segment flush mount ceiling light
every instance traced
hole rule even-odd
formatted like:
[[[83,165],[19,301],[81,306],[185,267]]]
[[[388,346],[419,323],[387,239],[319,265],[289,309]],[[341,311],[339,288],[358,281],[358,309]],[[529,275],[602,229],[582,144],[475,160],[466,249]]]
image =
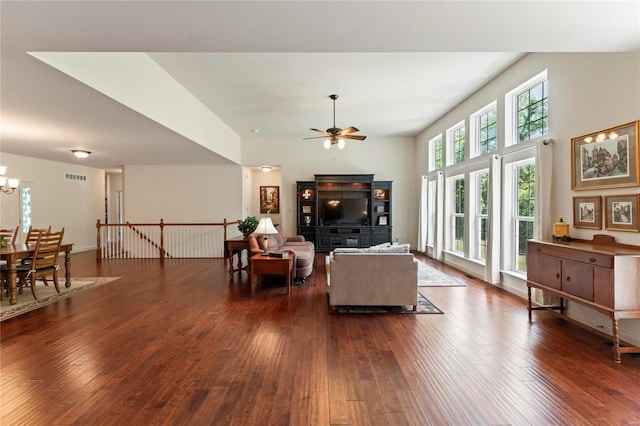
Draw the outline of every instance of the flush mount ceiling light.
[[[262,166],[261,169],[263,172],[268,173],[272,170],[272,167],[270,166]]]
[[[82,159],[87,158],[91,153],[90,151],[82,150],[71,150],[75,157]]]

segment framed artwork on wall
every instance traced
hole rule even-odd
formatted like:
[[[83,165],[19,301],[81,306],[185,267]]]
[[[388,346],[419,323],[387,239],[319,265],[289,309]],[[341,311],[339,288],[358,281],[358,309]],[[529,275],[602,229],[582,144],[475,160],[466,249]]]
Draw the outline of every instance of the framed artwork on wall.
[[[573,223],[575,228],[600,229],[602,228],[602,200],[600,196],[587,196],[583,197],[574,197],[573,200],[574,219]]]
[[[571,139],[572,167],[572,190],[584,190],[636,186],[640,185],[640,150],[638,140],[639,120]]]
[[[260,186],[260,213],[279,213],[279,186]]]
[[[605,209],[606,213],[605,220],[605,227],[607,230],[636,232],[640,232],[638,207],[640,203],[640,194],[631,194],[629,195],[619,195],[605,196]]]

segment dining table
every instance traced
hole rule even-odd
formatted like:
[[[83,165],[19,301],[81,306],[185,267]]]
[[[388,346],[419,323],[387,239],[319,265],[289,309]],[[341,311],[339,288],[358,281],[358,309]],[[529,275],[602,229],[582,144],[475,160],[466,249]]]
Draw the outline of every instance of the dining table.
[[[28,258],[33,256],[36,248],[36,244],[14,243],[16,244],[9,244],[5,247],[0,247],[0,259],[6,261],[8,271],[7,278],[7,282],[9,293],[9,303],[12,305],[17,303],[17,262],[21,259]],[[60,247],[60,253],[64,252],[65,274],[65,287],[71,287],[71,254],[73,243],[62,243]]]

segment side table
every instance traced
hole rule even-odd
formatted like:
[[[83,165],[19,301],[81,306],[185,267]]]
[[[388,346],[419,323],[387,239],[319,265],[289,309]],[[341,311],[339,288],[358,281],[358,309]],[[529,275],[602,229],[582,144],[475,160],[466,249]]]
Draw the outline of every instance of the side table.
[[[250,266],[250,262],[247,261],[248,265],[242,266],[242,251],[247,250],[247,257],[249,257],[249,241],[243,236],[238,236],[233,238],[225,240],[225,257],[229,262],[229,280],[233,280],[233,276],[234,272],[238,272],[243,270],[247,270]],[[237,268],[234,269],[233,262],[234,253],[238,255]]]
[[[287,294],[289,294],[294,280],[294,257],[290,253],[287,258],[264,256],[261,254],[256,254],[250,258],[250,272],[251,278],[250,282],[251,288],[251,293],[253,294],[257,285],[258,276],[287,276]]]

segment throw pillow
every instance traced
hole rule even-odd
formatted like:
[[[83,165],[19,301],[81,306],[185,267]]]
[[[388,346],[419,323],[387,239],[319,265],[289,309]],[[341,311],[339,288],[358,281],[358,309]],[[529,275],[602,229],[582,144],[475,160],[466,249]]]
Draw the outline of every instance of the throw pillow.
[[[389,245],[384,247],[374,246],[363,250],[368,253],[410,253],[410,248],[409,244],[400,244],[398,245]]]
[[[279,232],[270,236],[270,240],[269,244],[271,248],[275,250],[284,245],[284,244],[286,240],[282,238],[282,233],[280,232],[280,228],[278,227],[277,229]]]
[[[336,253],[365,253],[365,249],[357,248],[337,248],[333,250],[334,255]]]

